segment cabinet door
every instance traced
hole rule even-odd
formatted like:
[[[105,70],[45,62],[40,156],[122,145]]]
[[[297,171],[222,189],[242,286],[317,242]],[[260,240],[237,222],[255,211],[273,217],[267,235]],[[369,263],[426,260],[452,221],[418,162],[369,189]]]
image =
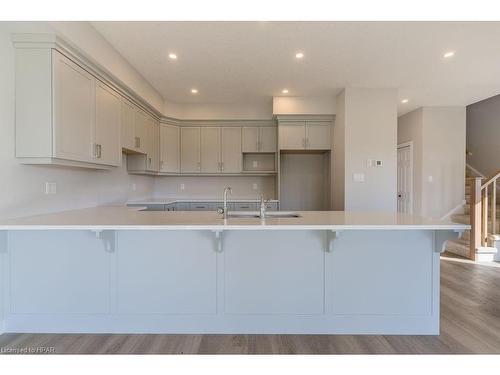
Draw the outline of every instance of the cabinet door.
[[[199,173],[201,169],[200,158],[200,127],[186,127],[181,129],[181,173]]]
[[[135,118],[135,146],[136,144],[135,151],[142,153],[146,153],[145,148],[146,150],[146,139],[147,135],[146,120],[147,115],[141,109],[136,109]]]
[[[218,173],[221,171],[220,142],[221,137],[220,134],[220,128],[216,127],[202,127],[201,130],[201,173]]]
[[[135,112],[136,110],[134,105],[128,101],[122,98],[122,107],[121,130],[121,144],[122,148],[130,150],[136,150],[135,141]]]
[[[259,151],[259,127],[243,127],[242,134],[242,152],[248,153],[255,152]]]
[[[145,144],[147,157],[146,164],[146,170],[156,172],[159,170],[159,126],[155,119],[147,115],[146,122],[146,132],[147,130],[146,140]]]
[[[327,121],[322,122],[310,122],[306,123],[306,148],[313,150],[330,150],[332,141],[331,140],[331,122]]]
[[[94,141],[96,149],[94,155],[97,163],[117,166],[121,164],[120,130],[121,126],[121,98],[118,93],[97,80],[95,95],[96,110],[95,123],[95,137]]]
[[[178,173],[180,170],[180,132],[179,127],[171,125],[160,125],[160,171],[167,173]]]
[[[226,128],[222,128],[222,158],[221,171],[224,173],[240,173],[242,169],[242,147],[241,143],[242,135],[241,128],[237,127],[230,127]]]
[[[287,150],[300,150],[305,149],[306,140],[305,129],[305,122],[301,121],[295,122],[288,122],[284,124],[279,124],[279,137],[280,149]]]
[[[276,152],[277,141],[276,136],[276,127],[259,127],[259,152],[267,152],[269,153]]]
[[[89,73],[58,52],[53,51],[53,88],[54,92],[53,107],[54,142],[53,147],[54,157],[71,160],[93,162],[92,153],[92,134],[94,122],[94,92],[95,80]]]

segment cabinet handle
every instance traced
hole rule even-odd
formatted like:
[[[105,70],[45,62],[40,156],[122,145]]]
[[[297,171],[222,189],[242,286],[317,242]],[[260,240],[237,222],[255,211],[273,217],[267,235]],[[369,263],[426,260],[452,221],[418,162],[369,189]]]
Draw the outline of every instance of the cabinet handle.
[[[302,144],[305,149],[306,147],[306,140],[304,137],[302,140]]]
[[[149,166],[151,166],[152,162],[152,158],[150,157],[149,156],[148,161]]]
[[[94,157],[97,159],[101,158],[102,154],[102,149],[100,144],[94,144]]]
[[[164,160],[160,161],[160,169],[164,169],[164,161],[162,161]]]
[[[197,166],[199,171],[201,171],[201,162],[197,162]]]
[[[310,138],[306,138],[306,147],[308,148],[310,144],[309,139]]]
[[[256,149],[258,152],[259,148],[259,143],[257,140],[256,145]]]
[[[221,162],[221,171],[224,171],[224,162]]]

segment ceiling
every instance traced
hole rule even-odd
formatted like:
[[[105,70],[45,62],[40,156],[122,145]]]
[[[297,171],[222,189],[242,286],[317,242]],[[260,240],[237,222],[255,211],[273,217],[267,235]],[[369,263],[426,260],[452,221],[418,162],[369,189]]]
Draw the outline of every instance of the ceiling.
[[[290,96],[334,96],[345,86],[376,87],[393,87],[399,89],[399,99],[409,99],[407,104],[398,103],[398,112],[401,114],[424,105],[466,105],[500,93],[500,22],[92,22],[93,26],[168,100],[177,103],[247,103],[251,104],[268,103],[273,96],[282,96],[281,90],[287,88]],[[442,56],[448,51],[454,51],[455,55],[449,59]],[[176,61],[169,60],[168,54],[174,52],[178,57]],[[299,61],[294,55],[300,51],[306,56]],[[198,95],[191,94],[192,87],[198,89]]]

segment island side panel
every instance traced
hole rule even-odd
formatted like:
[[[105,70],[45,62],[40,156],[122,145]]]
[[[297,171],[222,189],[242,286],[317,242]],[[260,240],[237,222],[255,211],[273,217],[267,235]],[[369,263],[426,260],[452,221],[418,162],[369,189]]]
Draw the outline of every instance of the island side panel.
[[[327,247],[332,233],[324,230],[259,230],[222,232],[222,247],[218,247],[213,231],[164,231],[135,230],[116,232],[116,247],[111,251],[90,231],[36,231],[12,232],[8,269],[13,282],[6,290],[11,308],[6,316],[6,332],[203,333],[404,334],[439,334],[439,253],[433,251],[434,231],[354,230],[344,231]]]

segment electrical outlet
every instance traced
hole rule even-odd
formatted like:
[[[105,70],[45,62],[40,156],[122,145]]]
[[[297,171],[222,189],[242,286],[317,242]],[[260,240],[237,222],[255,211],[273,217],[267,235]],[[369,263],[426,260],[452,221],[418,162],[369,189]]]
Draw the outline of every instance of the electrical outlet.
[[[253,190],[258,190],[258,184],[257,183],[253,183],[252,186]]]
[[[365,175],[362,173],[354,173],[353,176],[353,181],[359,183],[363,183],[365,180]]]
[[[254,160],[252,164],[253,168],[257,168],[258,166],[258,161]]]
[[[185,190],[185,184],[183,183],[180,184],[180,189],[181,191]]]
[[[131,186],[131,190],[135,192],[137,189],[137,187],[135,183],[132,183]]]
[[[45,185],[45,194],[49,195],[56,194],[57,192],[57,184],[54,182],[46,182]]]

